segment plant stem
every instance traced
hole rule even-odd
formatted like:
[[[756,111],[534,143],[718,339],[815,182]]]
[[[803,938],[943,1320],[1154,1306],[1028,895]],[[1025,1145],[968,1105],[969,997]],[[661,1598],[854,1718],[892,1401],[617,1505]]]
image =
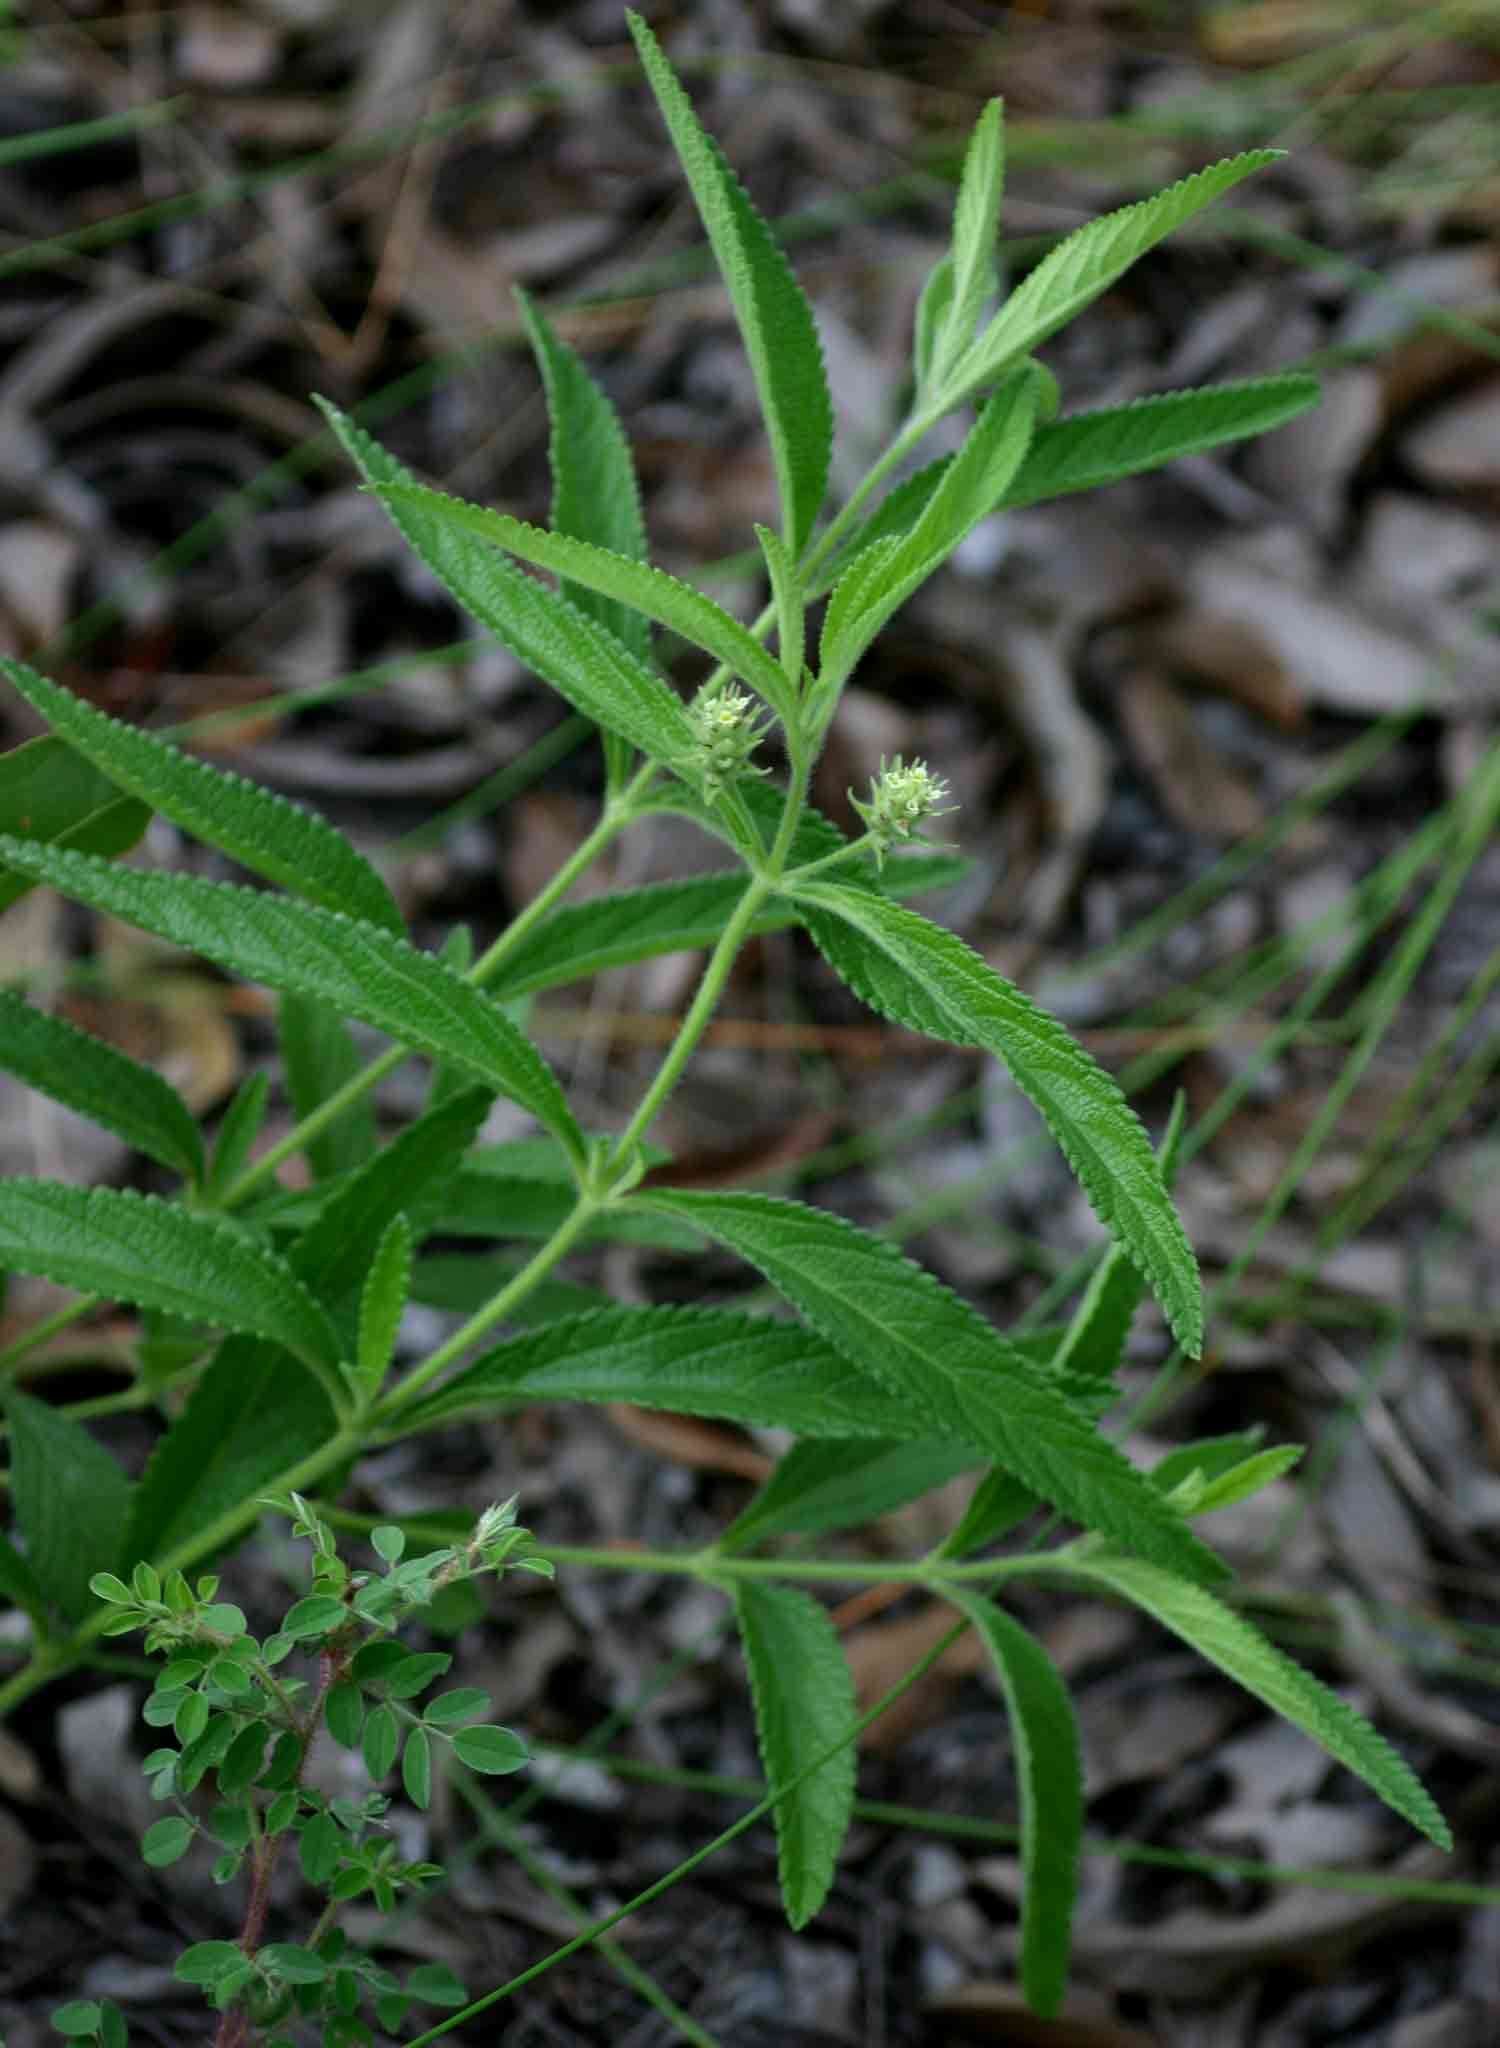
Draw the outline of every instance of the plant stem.
[[[772,892],[771,884],[760,878],[751,879],[711,954],[691,1006],[667,1054],[630,1121],[615,1142],[611,1156],[613,1164],[622,1163],[649,1128],[676,1083],[710,1021],[737,956],[757,913]]]
[[[456,1332],[393,1387],[367,1416],[366,1423],[375,1428],[401,1411],[445,1369],[456,1361],[473,1343],[521,1302],[573,1246],[603,1205],[596,1197],[581,1194],[567,1217],[548,1240],[513,1278]]]
[[[538,1546],[538,1554],[556,1565],[698,1577],[707,1581],[750,1580],[820,1583],[898,1583],[920,1585],[941,1593],[943,1585],[1006,1580],[1067,1568],[1061,1551],[993,1558],[970,1563],[951,1563],[934,1555],[907,1561],[889,1559],[871,1562],[838,1559],[752,1558],[719,1555],[713,1548],[690,1553],[639,1549],[609,1549],[587,1546]]]
[[[805,585],[812,574],[838,546],[872,494],[915,448],[942,415],[917,414],[909,418],[883,453],[871,466],[839,512],[809,549],[799,566]]]

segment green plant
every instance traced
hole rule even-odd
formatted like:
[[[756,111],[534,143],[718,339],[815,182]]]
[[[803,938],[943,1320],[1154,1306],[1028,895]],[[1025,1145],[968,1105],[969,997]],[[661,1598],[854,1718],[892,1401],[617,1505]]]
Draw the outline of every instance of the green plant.
[[[282,1510],[313,1550],[311,1586],[263,1642],[250,1635],[240,1608],[217,1600],[218,1581],[137,1564],[128,1583],[109,1572],[95,1574],[90,1589],[109,1609],[105,1637],[144,1631],[147,1650],[167,1659],[142,1710],[146,1724],[176,1737],[143,1761],[154,1798],[178,1809],[148,1829],[141,1844],[145,1863],[158,1868],[179,1861],[199,1840],[216,1846],[215,1885],[247,1877],[247,1906],[240,1940],[196,1942],[176,1962],[176,1977],[198,1987],[222,2017],[215,2039],[225,2048],[298,2019],[321,2016],[328,2048],[355,2048],[373,2037],[357,2014],[366,2002],[382,2030],[399,2029],[413,2003],[462,2006],[464,1989],[445,1964],[423,1965],[403,1982],[349,1942],[336,1923],[341,1905],[368,1895],[382,1913],[441,1873],[437,1864],[404,1862],[380,1824],[391,1802],[376,1789],[359,1799],[324,1795],[303,1781],[319,1733],[361,1756],[373,1788],[399,1768],[405,1797],[421,1810],[431,1802],[434,1753],[449,1749],[469,1768],[486,1775],[509,1774],[527,1763],[526,1745],[513,1732],[476,1721],[491,1704],[482,1690],[459,1687],[417,1704],[453,1662],[447,1653],[409,1651],[395,1631],[446,1587],[513,1569],[552,1574],[507,1502],[483,1513],[467,1542],[406,1558],[407,1539],[399,1526],[378,1526],[370,1538],[384,1572],[352,1573],[339,1556],[332,1532],[300,1496],[264,1504]],[[327,1901],[304,1944],[265,1940],[272,1881],[282,1853],[295,1846],[304,1880]],[[106,2004],[80,2001],[54,2014],[54,2025],[68,2036],[124,2040],[123,2018]],[[188,1803],[211,1778],[219,1801],[201,1822]],[[312,1677],[302,1679],[290,1659],[312,1664]]]
[[[649,563],[629,453],[611,406],[536,307],[522,306],[553,417],[554,524],[546,531],[424,488],[351,420],[325,406],[330,428],[416,553],[465,608],[601,729],[606,793],[594,831],[476,961],[459,933],[439,957],[412,946],[383,877],[329,824],[105,716],[17,663],[4,671],[55,734],[1,763],[0,788],[28,790],[27,828],[0,839],[0,890],[42,882],[276,990],[295,1129],[253,1158],[266,1084],[242,1088],[207,1151],[193,1117],[159,1076],[8,995],[0,1057],[12,1072],[120,1133],[184,1184],[175,1200],[17,1180],[0,1190],[0,1263],[143,1308],[139,1382],[169,1421],[146,1475],[133,1484],[78,1421],[18,1391],[7,1395],[18,1544],[0,1546],[0,1585],[33,1620],[30,1662],[0,1689],[7,1706],[86,1658],[121,1614],[90,1604],[101,1567],[167,1585],[247,1531],[265,1495],[337,1486],[364,1450],[436,1425],[542,1400],[629,1401],[790,1430],[800,1439],[744,1514],[703,1553],[540,1550],[554,1565],[693,1574],[731,1596],[750,1672],[788,1917],[800,1927],[830,1886],[854,1795],[852,1686],[817,1584],[899,1579],[945,1597],[991,1652],[1015,1733],[1026,1877],[1021,1979],[1039,2011],[1061,2000],[1082,1806],[1072,1708],[1045,1651],[993,1595],[1010,1582],[1047,1581],[1132,1601],[1318,1740],[1420,1830],[1446,1844],[1444,1820],[1402,1759],[1336,1695],[1280,1654],[1211,1591],[1228,1573],[1189,1522],[1266,1483],[1296,1454],[1261,1450],[1253,1434],[1199,1444],[1143,1474],[1100,1431],[1129,1324],[1148,1288],[1188,1354],[1203,1342],[1198,1270],[1168,1193],[1175,1130],[1159,1160],[1120,1090],[1051,1017],[903,899],[956,873],[951,857],[908,847],[948,807],[945,786],[921,762],[886,766],[856,806],[867,830],[850,840],[807,804],[810,776],[843,688],[889,617],[991,514],[1113,480],[1285,422],[1316,400],[1312,379],[1286,376],[1059,417],[1057,384],[1032,353],[1166,235],[1276,154],[1251,150],[1078,230],[994,307],[1004,139],[998,102],[979,120],[963,166],[951,242],[917,309],[910,414],[839,512],[821,527],[833,420],[813,317],[772,236],[702,129],[649,32],[632,18],[636,41],[724,277],[756,377],[781,498],[780,530],[757,529],[771,601],[753,628]],[[912,1030],[995,1054],[1038,1108],[1113,1240],[1069,1322],[1009,1338],[887,1242],[827,1212],[790,1201],[679,1190],[647,1136],[705,1032],[744,941],[791,925],[804,928],[832,971],[874,1010]],[[623,1131],[589,1134],[512,1012],[527,996],[615,965],[689,947],[708,959],[677,1036]],[[618,1229],[679,1248],[715,1241],[756,1269],[799,1319],[561,1299],[544,1285],[568,1253]],[[968,1468],[986,1471],[962,1524],[936,1552],[901,1565],[779,1553],[776,1540],[849,1527]],[[739,870],[564,904],[601,851],[641,819],[676,812],[727,846]],[[502,1274],[475,1260],[461,1327],[426,1356],[392,1373],[407,1300],[450,1300],[422,1244],[452,1229],[541,1244]],[[157,810],[280,890],[255,890],[115,864]],[[414,1051],[435,1062],[426,1110],[382,1149],[368,1108],[370,1090]],[[652,626],[663,627],[719,665],[685,704],[652,662]],[[545,1136],[502,1146],[475,1143],[496,1094],[529,1110]],[[896,480],[934,426],[977,406],[958,452]],[[994,1551],[1040,1507],[1082,1527],[1072,1541]],[[392,1049],[360,1068],[343,1020],[384,1031]],[[299,1152],[313,1171],[310,1191],[282,1189],[276,1169]],[[259,1970],[255,1936],[228,1970]],[[809,608],[827,598],[814,647]]]

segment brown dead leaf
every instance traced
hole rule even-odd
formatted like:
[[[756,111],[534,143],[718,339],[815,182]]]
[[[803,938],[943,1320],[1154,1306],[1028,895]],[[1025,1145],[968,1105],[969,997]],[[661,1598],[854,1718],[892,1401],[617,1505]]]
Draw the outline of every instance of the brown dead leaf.
[[[1249,68],[1277,64],[1315,49],[1329,39],[1346,36],[1366,19],[1358,0],[1248,0],[1248,4],[1211,8],[1202,18],[1197,36],[1205,56],[1215,62]]]
[[[1203,735],[1183,694],[1151,669],[1137,668],[1126,677],[1116,699],[1125,733],[1167,812],[1188,831],[1212,840],[1233,840],[1250,836],[1264,821],[1264,811],[1252,786]]]
[[[504,858],[504,882],[514,902],[529,903],[576,850],[594,824],[593,807],[576,798],[552,792],[532,792],[517,798],[508,811],[510,830]],[[579,885],[575,898],[597,893],[608,881],[598,863]]]
[[[1437,652],[1411,639],[1397,622],[1382,617],[1368,599],[1356,606],[1309,587],[1305,580],[1306,542],[1289,534],[1233,541],[1205,551],[1194,564],[1188,582],[1189,613],[1237,631],[1259,645],[1266,668],[1285,676],[1291,689],[1304,700],[1341,712],[1381,715],[1426,705],[1434,709],[1455,708],[1470,700],[1480,685],[1473,675],[1453,676]],[[1190,663],[1197,627],[1183,623],[1174,642]]]
[[[1002,2048],[1154,2048],[1151,2038],[1112,2019],[1105,2001],[1097,1994],[1080,1989],[1069,1994],[1062,2014],[1047,2020],[1031,2012],[1013,1986],[995,1982],[975,1981],[943,1995],[928,2008],[933,2045],[952,2043],[1002,2044]]]
[[[730,1188],[765,1179],[789,1170],[829,1141],[838,1126],[838,1119],[828,1111],[812,1110],[754,1133],[740,1144],[725,1149],[689,1151],[648,1172],[642,1185],[667,1184],[677,1188]]]
[[[1295,730],[1303,721],[1303,701],[1293,678],[1261,635],[1244,622],[1196,610],[1175,615],[1150,634],[1148,643],[1158,654],[1287,731]]]
[[[775,1461],[746,1442],[742,1435],[725,1425],[689,1416],[612,1403],[607,1411],[615,1426],[633,1443],[673,1462],[694,1469],[725,1473],[759,1484],[768,1476]]]
[[[1402,453],[1417,474],[1436,487],[1452,490],[1482,490],[1490,494],[1500,489],[1500,379],[1489,378],[1474,389],[1447,402],[1402,437]]]
[[[931,1602],[915,1614],[864,1628],[847,1640],[846,1649],[860,1710],[866,1709],[887,1692],[954,1626],[954,1612],[945,1603]],[[935,1666],[901,1696],[861,1737],[862,1746],[878,1753],[894,1751],[919,1730],[942,1718],[956,1684],[984,1666],[984,1647],[973,1630],[967,1630],[941,1656]]]

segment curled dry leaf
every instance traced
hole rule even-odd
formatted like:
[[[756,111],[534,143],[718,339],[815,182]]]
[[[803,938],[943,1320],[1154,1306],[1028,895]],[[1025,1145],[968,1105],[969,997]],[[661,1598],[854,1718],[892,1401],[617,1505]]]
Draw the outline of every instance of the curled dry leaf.
[[[955,1611],[944,1603],[931,1602],[912,1615],[873,1624],[848,1638],[846,1648],[860,1710],[868,1708],[903,1677],[954,1625]],[[862,1746],[878,1754],[896,1751],[915,1733],[943,1717],[956,1684],[984,1667],[987,1653],[977,1634],[970,1628],[952,1644],[935,1665],[863,1734]]]
[[[607,1411],[618,1430],[639,1447],[693,1469],[730,1474],[760,1484],[772,1470],[773,1460],[750,1445],[740,1433],[722,1424],[678,1414],[645,1409],[626,1404],[611,1404]]]

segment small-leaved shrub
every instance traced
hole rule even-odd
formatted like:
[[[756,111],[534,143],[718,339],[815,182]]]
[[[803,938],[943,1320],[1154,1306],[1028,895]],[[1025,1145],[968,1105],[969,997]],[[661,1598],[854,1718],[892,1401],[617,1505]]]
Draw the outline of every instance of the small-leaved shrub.
[[[422,1811],[431,1804],[434,1757],[448,1750],[482,1775],[509,1774],[528,1762],[527,1746],[513,1732],[480,1722],[491,1702],[481,1690],[457,1687],[420,1702],[453,1663],[449,1654],[408,1650],[395,1631],[445,1587],[514,1569],[552,1574],[507,1502],[483,1513],[467,1542],[406,1558],[407,1537],[397,1525],[378,1526],[370,1538],[384,1572],[353,1574],[340,1558],[329,1526],[295,1493],[281,1507],[314,1549],[311,1587],[263,1642],[248,1632],[242,1609],[217,1600],[218,1579],[136,1564],[128,1584],[111,1572],[95,1574],[90,1590],[109,1607],[105,1637],[144,1631],[147,1650],[167,1658],[142,1712],[147,1724],[176,1738],[143,1760],[154,1798],[178,1809],[147,1829],[140,1848],[148,1866],[172,1865],[200,1839],[216,1847],[212,1881],[226,1885],[245,1875],[248,1902],[241,1939],[195,1942],[177,1960],[175,1973],[225,2015],[222,2042],[320,2014],[344,2048],[371,2036],[356,2017],[366,2003],[383,2031],[398,2030],[414,2003],[462,2006],[466,1993],[446,1965],[428,1963],[398,1978],[348,1941],[336,1923],[341,1905],[368,1897],[382,1913],[442,1873],[439,1865],[404,1860],[380,1824],[391,1802],[377,1788],[360,1797],[324,1795],[304,1781],[319,1734],[360,1755],[372,1788],[381,1786],[399,1765],[404,1796]],[[304,1880],[327,1901],[304,1943],[265,1940],[273,1876],[287,1849],[295,1850]],[[53,2017],[60,2032],[110,2043],[124,2026],[103,2001],[79,2000]],[[211,1776],[219,1798],[201,1820],[189,1802]]]
[[[16,1541],[0,1540],[0,1589],[31,1618],[30,1660],[0,1688],[6,1706],[88,1659],[102,1636],[138,1626],[170,1661],[145,1710],[180,1739],[146,1764],[180,1809],[146,1836],[148,1861],[210,1834],[223,1881],[250,1874],[243,1936],[183,1959],[223,2012],[222,2041],[334,2003],[326,2041],[367,2039],[347,2003],[368,1989],[383,2027],[410,1995],[321,1920],[300,1945],[262,1943],[264,1874],[291,1833],[313,1888],[385,1904],[420,1878],[365,1832],[381,1800],[321,1801],[298,1775],[313,1723],[360,1745],[376,1783],[401,1755],[406,1797],[424,1803],[434,1755],[450,1742],[478,1768],[522,1761],[515,1739],[457,1725],[481,1699],[414,1700],[435,1661],[397,1648],[389,1631],[446,1574],[547,1561],[547,1544],[499,1555],[492,1541],[402,1564],[397,1531],[376,1532],[386,1575],[351,1579],[304,1495],[339,1488],[370,1446],[538,1401],[629,1402],[789,1431],[797,1439],[759,1495],[709,1551],[587,1555],[590,1565],[696,1573],[732,1600],[754,1698],[787,1915],[800,1927],[827,1895],[852,1807],[857,1714],[848,1668],[816,1583],[903,1579],[947,1600],[989,1651],[1014,1732],[1025,1879],[1020,1978],[1039,2012],[1061,2001],[1083,1807],[1070,1699],[1042,1647],[996,1596],[1031,1580],[1133,1602],[1317,1741],[1433,1841],[1448,1842],[1444,1820],[1404,1762],[1344,1701],[1277,1651],[1217,1595],[1227,1569],[1190,1523],[1268,1482],[1295,1456],[1241,1436],[1195,1445],[1143,1473],[1099,1430],[1132,1314],[1148,1289],[1187,1354],[1203,1341],[1199,1275],[1168,1192],[1173,1132],[1159,1159],[1119,1090],[1054,1019],[905,899],[954,876],[961,863],[913,843],[952,806],[926,765],[892,761],[855,800],[865,831],[852,840],[808,806],[809,778],[843,690],[881,627],[981,521],[1279,425],[1316,400],[1311,379],[1289,375],[1068,415],[1034,351],[1168,234],[1276,154],[1247,151],[1076,231],[996,304],[1002,110],[990,104],[968,145],[947,252],[920,295],[909,416],[838,513],[823,523],[833,418],[812,314],[772,235],[706,134],[647,28],[631,19],[641,58],[701,214],[753,367],[780,494],[779,529],[757,528],[771,601],[753,628],[648,562],[630,454],[609,402],[534,305],[523,311],[552,414],[551,530],[426,490],[352,420],[326,405],[330,429],[413,550],[461,605],[600,729],[606,790],[595,829],[477,960],[459,932],[438,955],[413,946],[382,875],[329,823],[107,716],[18,663],[4,672],[55,735],[6,757],[0,905],[39,882],[275,990],[294,1129],[255,1156],[266,1082],[243,1086],[211,1145],[165,1079],[12,994],[0,997],[0,1059],[13,1075],[115,1131],[180,1183],[171,1199],[16,1178],[0,1189],[0,1265],[141,1308],[138,1374],[167,1421],[147,1470],[133,1482],[77,1419],[18,1390],[6,1395]],[[1040,1112],[1113,1240],[1069,1323],[1009,1338],[883,1238],[798,1201],[680,1189],[647,1136],[701,1040],[744,942],[801,926],[836,976],[885,1019],[1000,1059]],[[708,956],[681,1028],[623,1130],[585,1131],[548,1064],[514,1019],[524,998],[617,965],[688,948]],[[618,1228],[676,1247],[715,1243],[754,1267],[795,1316],[611,1304],[549,1283],[564,1256]],[[245,1535],[269,1496],[292,1507],[316,1551],[315,1591],[264,1644],[189,1571]],[[808,1555],[808,1535],[853,1526],[969,1467],[984,1472],[963,1523],[929,1556],[863,1565]],[[572,886],[619,836],[661,811],[683,815],[729,851],[727,871],[565,903]],[[116,863],[156,811],[274,886],[254,889]],[[382,1148],[368,1106],[374,1085],[415,1053],[433,1063],[424,1111]],[[392,1370],[410,1301],[468,1311],[447,1341]],[[717,664],[686,703],[652,658],[657,626]],[[423,1257],[435,1233],[533,1243],[510,1262]],[[540,1136],[487,1146],[477,1136],[497,1095],[529,1112]],[[912,471],[909,458],[939,422],[974,409],[958,451]],[[81,2002],[61,2014],[64,2032],[123,2038],[115,2009]],[[1041,1507],[1082,1533],[996,1549]],[[316,1648],[320,1674],[298,1693],[277,1673],[290,1646]],[[361,1067],[345,1019],[386,1034],[390,1050]],[[276,1168],[300,1152],[313,1185],[284,1189]]]

